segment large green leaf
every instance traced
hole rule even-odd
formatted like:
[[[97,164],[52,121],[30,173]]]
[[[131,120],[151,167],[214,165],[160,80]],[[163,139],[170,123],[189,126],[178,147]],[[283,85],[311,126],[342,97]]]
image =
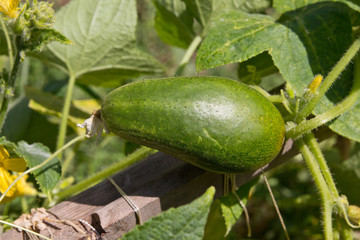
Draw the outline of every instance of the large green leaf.
[[[231,193],[216,200],[215,200],[211,206],[209,214],[207,223],[205,228],[205,232],[203,240],[217,240],[224,239],[229,233],[231,229],[236,222],[240,217],[243,211],[243,209],[240,204],[238,200],[233,193]],[[258,178],[253,180],[242,186],[237,189],[236,193],[244,204],[246,205],[249,195],[250,189],[258,182]]]
[[[273,6],[279,13],[283,13],[289,11],[295,10],[295,9],[304,7],[310,4],[326,1],[341,2],[346,4],[350,7],[357,11],[360,11],[360,2],[355,0],[351,1],[352,0],[290,0],[292,1],[286,0],[274,0],[273,2]]]
[[[176,209],[172,208],[164,212],[160,215],[151,219],[142,225],[141,226],[137,226],[131,231],[123,236],[123,240],[165,240],[173,239],[174,240],[186,239],[191,240],[199,240],[203,238],[204,232],[204,228],[215,191],[215,187],[210,187],[203,195],[189,204],[180,207]]]
[[[56,14],[57,19],[54,27],[76,44],[72,46],[65,46],[58,43],[52,43],[47,46],[46,50],[39,54],[38,57],[46,62],[59,68],[71,75],[76,77],[78,82],[89,84],[104,86],[117,86],[123,83],[124,79],[137,76],[144,73],[158,73],[163,71],[162,67],[154,58],[138,49],[136,45],[135,33],[137,21],[136,0],[73,0]]]
[[[186,5],[180,0],[152,0],[157,10],[155,20],[155,28],[160,39],[166,43],[170,45],[175,46],[182,48],[187,48],[192,41],[194,34],[192,26],[193,24],[193,19],[189,12],[186,11]]]
[[[196,66],[198,71],[236,62],[242,62],[267,50],[272,57],[274,62],[286,80],[294,83],[296,89],[302,89],[310,81],[313,76],[310,65],[307,59],[307,54],[302,42],[299,38],[293,31],[282,24],[277,23],[275,19],[269,16],[257,14],[250,14],[240,11],[235,11],[222,15],[214,21],[208,34],[199,49],[196,61]],[[305,78],[307,82],[302,82]]]
[[[20,141],[17,145],[5,139],[5,137],[0,137],[0,144],[6,146],[16,153],[20,157],[24,158],[28,167],[31,168],[36,166],[40,164],[50,157],[51,153],[47,147],[39,143],[29,144],[24,141]],[[43,192],[46,193],[53,189],[59,181],[61,174],[61,166],[60,162],[56,157],[44,166],[32,172],[40,187]]]
[[[275,65],[286,81],[296,92],[299,97],[316,73],[326,75],[342,56],[351,43],[352,39],[351,21],[349,15],[349,8],[342,3],[328,2],[321,2],[286,13],[277,21],[269,16],[239,12],[233,12],[220,16],[214,24],[199,50],[197,58],[197,69],[202,70],[234,62],[242,62],[265,51],[270,54]],[[330,126],[333,130],[342,135],[360,142],[360,129],[357,124],[360,111],[358,105],[350,111],[336,119]],[[351,86],[351,72],[344,72],[315,110],[315,115],[325,111],[338,102],[347,94]]]

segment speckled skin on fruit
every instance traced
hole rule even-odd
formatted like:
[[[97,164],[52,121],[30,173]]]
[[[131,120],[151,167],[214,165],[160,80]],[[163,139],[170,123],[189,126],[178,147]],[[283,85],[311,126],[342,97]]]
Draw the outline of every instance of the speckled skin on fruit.
[[[255,90],[242,83],[232,80],[216,77],[205,77],[182,77],[146,80],[131,83],[114,90],[106,96],[101,111],[102,118],[107,128],[113,133],[133,142],[157,149],[202,168],[211,171],[223,173],[238,173],[256,169],[273,160],[282,148],[285,134],[285,127],[284,122],[279,112],[271,102]]]

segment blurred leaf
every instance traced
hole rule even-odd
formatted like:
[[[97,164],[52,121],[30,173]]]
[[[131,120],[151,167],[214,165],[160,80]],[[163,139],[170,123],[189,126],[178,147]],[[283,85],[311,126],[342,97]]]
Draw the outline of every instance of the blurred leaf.
[[[61,116],[61,114],[63,106],[63,99],[55,95],[53,95],[47,92],[42,91],[38,89],[30,87],[26,87],[25,90],[27,98],[28,97],[44,108],[41,112],[50,115],[54,115]],[[70,116],[75,118],[78,119],[85,119],[89,117],[89,114],[76,108],[75,108],[73,104],[70,109]],[[40,110],[40,108],[35,108],[36,104],[32,103],[31,101],[30,106],[35,110]]]
[[[29,101],[27,98],[17,98],[11,105],[6,117],[4,125],[1,133],[9,140],[15,142],[22,140],[24,140],[30,143],[36,142],[40,142],[46,145],[51,149],[54,149],[56,144],[56,138],[54,138],[58,131],[58,126],[50,122],[42,115],[32,110],[28,107]],[[44,128],[47,131],[43,131]]]
[[[203,240],[217,240],[224,239],[229,233],[231,229],[236,222],[240,217],[243,211],[243,209],[234,194],[232,193],[215,200],[211,206],[206,226],[205,227],[205,232]],[[242,186],[237,189],[236,193],[245,205],[249,197],[250,189],[258,182],[258,178],[253,180]]]
[[[208,22],[210,18],[211,17],[213,0],[183,0],[186,4],[187,7],[200,24],[204,27]]]
[[[329,151],[325,152],[325,156],[328,161],[336,183],[337,187],[341,190],[341,194],[346,195],[348,199],[350,204],[360,205],[359,185],[360,183],[360,143],[357,143],[352,151],[350,158],[344,161],[341,161],[341,157],[339,152],[333,149]]]
[[[271,1],[269,0],[217,0],[213,0],[213,17],[217,16],[222,13],[225,13],[230,11],[239,10],[250,13],[261,12],[265,10],[267,8],[271,6]]]
[[[194,35],[192,27],[193,21],[192,17],[186,10],[186,5],[180,0],[152,0],[156,8],[155,27],[157,33],[161,40],[170,45],[182,48],[187,48],[192,41]]]
[[[60,179],[61,173],[61,165],[59,159],[55,158],[48,163],[44,166],[32,172],[36,179],[42,191],[46,193],[53,189],[56,185]],[[39,143],[29,144],[24,141],[20,141],[15,151],[20,157],[24,158],[29,168],[35,167],[43,162],[52,155],[47,147]]]
[[[8,48],[4,32],[2,27],[0,23],[0,55],[7,55],[8,53]],[[10,29],[8,27],[7,29],[8,33],[11,33]],[[3,20],[4,22],[6,21],[4,20]],[[6,23],[5,25],[7,25]]]
[[[70,46],[65,46],[58,43],[51,43],[40,53],[35,55],[46,63],[57,67],[70,75],[75,76],[78,82],[95,85],[104,86],[118,86],[122,84],[126,78],[136,77],[141,74],[150,73],[159,73],[163,71],[162,67],[154,58],[138,49],[136,45],[135,33],[137,21],[136,4],[136,0],[73,0],[59,11],[56,15],[57,20],[54,27],[68,37],[76,45]]]
[[[360,2],[355,0],[356,1],[346,0],[294,0],[290,1],[286,0],[274,0],[273,2],[273,6],[276,10],[277,12],[282,13],[289,11],[295,10],[295,9],[304,7],[308,5],[320,2],[326,1],[341,2],[346,4],[350,7],[357,11],[360,11]]]
[[[91,115],[93,111],[101,108],[101,104],[99,104],[99,102],[94,99],[84,99],[80,100],[73,100],[73,106],[77,109],[81,110],[81,111],[90,115]]]
[[[176,208],[177,209],[172,208],[164,212],[160,215],[149,220],[140,226],[137,226],[132,230],[123,236],[122,240],[128,240],[132,239],[137,240],[154,239],[158,240],[181,239],[201,240],[204,233],[204,228],[209,211],[211,203],[213,199],[215,191],[215,187],[210,187],[203,195],[189,204]]]

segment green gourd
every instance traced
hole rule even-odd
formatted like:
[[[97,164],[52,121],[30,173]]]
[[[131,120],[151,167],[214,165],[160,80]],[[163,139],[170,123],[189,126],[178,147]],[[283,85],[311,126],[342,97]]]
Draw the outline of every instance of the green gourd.
[[[253,170],[263,166],[275,158],[281,149],[283,144],[285,133],[285,124],[277,108],[265,97],[257,91],[246,85],[233,80],[217,77],[202,77],[178,77],[137,81],[118,88],[111,92],[105,97],[101,110],[101,117],[108,130],[130,141],[162,151],[180,159],[207,170],[222,173],[238,173]]]

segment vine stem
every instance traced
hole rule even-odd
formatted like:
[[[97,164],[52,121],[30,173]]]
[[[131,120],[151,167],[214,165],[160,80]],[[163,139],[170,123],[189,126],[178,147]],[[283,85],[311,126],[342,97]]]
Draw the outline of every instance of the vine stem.
[[[189,61],[190,61],[191,57],[196,50],[200,43],[201,43],[202,39],[202,37],[198,36],[196,36],[191,43],[185,53],[176,71],[175,76],[178,76],[182,74],[185,67]]]
[[[10,69],[14,68],[13,67],[13,50],[9,34],[5,25],[3,17],[0,17],[0,20],[1,24],[5,37],[8,49],[8,53],[10,64]]]
[[[351,108],[355,104],[357,100],[360,95],[360,60],[358,56],[355,61],[354,80],[353,86],[351,91],[349,95],[340,103],[335,106],[328,111],[321,114],[309,120],[303,122],[288,131],[286,134],[288,138],[295,138],[318,127],[339,116]]]
[[[319,144],[312,133],[311,133],[304,135],[304,140],[305,142],[309,147],[316,160],[327,184],[334,199],[336,199],[340,197],[337,189],[328,166],[320,148]]]
[[[16,56],[11,73],[8,79],[5,80],[4,92],[2,95],[0,111],[0,130],[2,129],[5,119],[10,101],[12,97],[13,91],[14,91],[17,74],[20,68],[22,60],[21,47],[20,43],[21,39],[18,35],[15,40],[17,48],[17,52]]]
[[[0,203],[6,195],[9,190],[24,176],[42,167],[48,163],[58,155],[64,150],[76,142],[80,141],[86,138],[84,134],[73,139],[59,149],[43,162],[40,164],[36,165],[36,166],[25,171],[16,178],[10,185],[7,189],[1,196],[0,199]]]
[[[76,78],[74,74],[70,74],[70,76],[67,90],[63,108],[58,137],[57,142],[57,149],[60,149],[64,144],[66,136],[67,124],[67,120],[69,115],[71,103],[72,96]],[[60,154],[59,159],[63,158],[62,157]]]
[[[328,186],[325,180],[317,163],[315,158],[310,149],[302,138],[295,141],[295,142],[305,161],[311,174],[318,189],[320,193],[322,203],[323,211],[323,221],[325,240],[333,240],[332,215],[332,209],[334,204],[334,200],[331,194]]]
[[[93,185],[102,180],[131,165],[140,160],[141,160],[154,153],[158,150],[151,149],[143,146],[123,159],[107,167],[103,170],[71,187],[68,188],[56,194],[56,199],[61,200],[69,196],[73,195],[86,189]]]
[[[360,49],[360,38],[359,38],[354,41],[354,42],[339,61],[330,72],[319,87],[318,92],[299,112],[295,118],[295,122],[299,122],[301,121],[310,114],[311,114],[313,110],[322,97],[345,68]]]

